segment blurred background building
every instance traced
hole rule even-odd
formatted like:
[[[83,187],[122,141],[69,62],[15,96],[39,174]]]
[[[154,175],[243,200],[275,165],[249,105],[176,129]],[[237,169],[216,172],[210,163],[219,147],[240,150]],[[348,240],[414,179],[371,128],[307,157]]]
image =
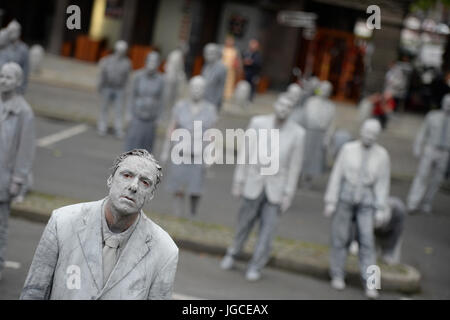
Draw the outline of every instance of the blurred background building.
[[[164,58],[181,42],[187,43],[189,48],[186,58],[186,71],[189,76],[200,73],[202,62],[202,48],[208,41],[223,44],[227,35],[233,35],[237,49],[244,51],[250,39],[255,38],[260,41],[263,61],[258,91],[285,89],[288,83],[297,77],[292,71],[296,66],[306,75],[312,74],[332,82],[334,87],[333,99],[355,102],[368,93],[382,90],[385,75],[390,65],[404,55],[420,60],[421,68],[449,68],[448,55],[444,58],[445,47],[448,43],[450,11],[444,4],[449,0],[382,0],[378,1],[366,0],[215,0],[56,0],[36,1],[18,0],[14,1],[0,0],[1,22],[3,27],[14,17],[23,25],[22,39],[29,44],[39,43],[52,53],[87,61],[95,62],[110,52],[116,40],[123,39],[130,43],[130,55],[135,69],[143,66],[146,54],[152,50],[159,50]],[[68,30],[65,26],[67,16],[66,7],[76,3],[81,9],[81,30]],[[365,24],[369,16],[365,9],[375,2],[381,9],[381,30],[369,30]]]

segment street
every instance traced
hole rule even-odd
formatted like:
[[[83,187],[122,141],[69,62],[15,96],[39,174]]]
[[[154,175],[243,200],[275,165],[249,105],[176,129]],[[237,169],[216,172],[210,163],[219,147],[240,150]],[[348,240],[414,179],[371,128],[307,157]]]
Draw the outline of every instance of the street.
[[[38,142],[42,147],[38,147],[34,168],[34,190],[45,193],[89,201],[103,198],[107,193],[106,181],[113,159],[122,151],[123,143],[112,136],[102,137],[97,135],[95,128],[78,123],[37,117],[36,126]],[[323,298],[338,299],[359,299],[364,297],[357,288],[348,288],[341,294],[330,289],[328,282],[269,269],[264,274],[264,278],[256,284],[248,284],[243,277],[244,265],[239,265],[239,272],[225,272],[220,270],[218,258],[181,251],[175,287],[175,292],[181,296],[215,299],[319,299]],[[447,264],[450,259],[449,215],[447,209],[450,201],[448,195],[439,193],[436,200],[436,214],[430,216],[420,215],[408,217],[405,228],[402,261],[419,269],[423,274],[422,293],[411,298],[449,298],[450,277]],[[329,240],[329,221],[322,216],[322,194],[327,180],[326,176],[309,191],[298,191],[293,205],[281,219],[277,231],[278,236],[326,244]],[[207,178],[206,194],[200,205],[199,214],[193,219],[234,227],[239,203],[229,193],[233,171],[233,165],[212,166]],[[21,268],[16,270],[9,268],[0,287],[0,298],[17,298],[35,247],[44,226],[16,219],[11,219],[10,239],[8,260],[21,262]],[[172,214],[171,195],[164,190],[164,180],[147,212]],[[403,181],[392,181],[392,194],[405,198],[410,184]],[[386,298],[401,298],[399,294],[382,294]],[[158,141],[155,153],[157,157],[162,141]]]
[[[247,283],[244,278],[245,264],[238,262],[236,270],[228,271],[222,271],[219,267],[220,258],[181,250],[180,252],[178,268],[174,288],[174,299],[250,299],[273,299],[277,300],[312,299],[364,299],[363,291],[349,286],[344,292],[338,292],[330,288],[327,282],[299,275],[283,272],[269,268],[264,272],[264,278],[256,283]],[[7,259],[13,262],[14,268],[6,267],[4,277],[0,282],[0,299],[18,299],[26,277],[34,252],[43,230],[44,225],[17,218],[10,218],[9,244],[7,252]],[[385,293],[380,298],[391,299],[398,299],[403,297],[399,294]]]

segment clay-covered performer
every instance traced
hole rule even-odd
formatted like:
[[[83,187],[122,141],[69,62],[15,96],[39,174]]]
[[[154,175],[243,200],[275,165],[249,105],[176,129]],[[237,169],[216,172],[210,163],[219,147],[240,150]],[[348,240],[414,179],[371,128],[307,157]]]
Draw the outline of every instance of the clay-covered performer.
[[[163,77],[158,70],[160,59],[159,53],[154,51],[148,54],[145,67],[137,72],[132,82],[132,88],[130,96],[129,111],[132,119],[128,129],[125,146],[125,150],[131,150],[137,148],[146,150],[152,152],[155,137],[156,133],[157,123],[163,109],[163,98],[164,82]]]
[[[162,176],[162,169],[152,155],[144,149],[135,149],[122,154],[115,159],[107,183],[110,194],[100,201],[74,204],[54,210],[39,242],[21,294],[21,299],[80,300],[120,300],[171,299],[178,258],[178,249],[169,235],[143,212],[144,205],[149,203],[154,196]],[[69,274],[79,278],[69,279]]]
[[[345,287],[345,265],[348,252],[348,246],[351,240],[351,226],[355,220],[360,245],[359,252],[359,260],[360,274],[367,298],[378,298],[378,290],[367,287],[366,283],[368,275],[367,268],[376,263],[376,258],[374,234],[374,218],[384,214],[388,198],[390,186],[390,157],[385,148],[376,143],[378,137],[381,130],[381,126],[378,120],[370,119],[364,122],[360,131],[360,139],[344,144],[339,153],[331,173],[325,195],[325,216],[332,217],[331,232],[330,273],[332,287],[342,291]]]
[[[238,154],[239,159],[235,170],[232,189],[232,194],[243,199],[238,215],[237,229],[233,241],[221,263],[221,268],[227,270],[233,267],[235,259],[242,250],[255,223],[260,223],[258,239],[252,258],[247,268],[246,277],[247,281],[256,281],[260,279],[262,270],[269,260],[275,230],[281,215],[290,207],[295,194],[298,179],[302,166],[304,147],[305,130],[294,122],[288,119],[293,107],[293,101],[285,93],[280,95],[274,104],[274,114],[255,116],[250,121],[248,130],[256,130],[260,140],[265,138],[259,133],[263,130],[279,130],[279,141],[272,141],[270,133],[267,140],[255,141],[242,144]],[[275,173],[263,174],[261,168],[265,166],[259,156],[256,162],[250,162],[251,157],[259,153],[263,144],[272,152],[277,154],[278,169]],[[245,161],[241,160],[248,155],[249,159]],[[274,147],[278,147],[278,153]]]
[[[176,49],[169,53],[165,67],[164,82],[164,110],[170,111],[170,108],[172,108],[178,99],[186,80],[185,70],[184,63],[184,56],[187,51],[187,45],[181,42]]]
[[[174,210],[176,215],[180,216],[184,215],[185,197],[186,195],[190,197],[190,213],[193,217],[197,212],[199,202],[204,191],[204,182],[207,167],[203,158],[203,147],[205,143],[201,134],[194,134],[194,122],[200,123],[201,132],[203,133],[207,130],[214,127],[217,120],[217,112],[215,106],[205,100],[206,80],[201,76],[194,76],[189,83],[189,97],[180,101],[174,106],[171,119],[168,127],[166,140],[161,157],[163,162],[169,161],[168,176],[166,182],[167,190],[174,195]],[[172,133],[177,129],[182,129],[186,130],[191,138],[190,145],[183,149],[181,156],[184,160],[180,163],[173,162],[173,148],[176,144],[172,140]],[[188,141],[182,141],[184,144]],[[198,146],[202,148],[193,148]]]
[[[110,104],[115,104],[114,119],[115,134],[117,138],[122,138],[124,134],[123,131],[123,108],[125,96],[125,91],[131,69],[131,64],[130,60],[127,56],[128,45],[125,41],[120,40],[115,43],[114,53],[101,59],[99,66],[100,70],[98,88],[103,100],[97,124],[98,133],[102,136],[106,134],[107,130],[108,116],[108,111]]]
[[[21,67],[12,61],[3,65],[0,70],[0,89],[1,93],[0,112],[0,279],[4,267],[8,224],[8,220],[10,212],[10,207],[12,200],[20,194],[27,186],[31,172],[35,151],[35,142],[34,115],[30,106],[16,90],[21,86],[23,76]]]
[[[304,107],[309,98],[310,98],[316,95],[316,91],[318,88],[320,84],[320,80],[316,77],[312,76],[302,81],[302,83],[304,91],[300,100],[299,105]]]
[[[291,83],[288,87],[286,91],[287,95],[293,100],[294,104],[293,110],[290,116],[290,119],[297,123],[297,124],[302,125],[302,119],[304,108],[303,110],[303,105],[300,104],[303,95],[305,94],[304,91],[298,83]]]
[[[21,85],[18,89],[19,94],[24,94],[26,90],[28,82],[29,70],[29,50],[28,46],[24,42],[20,40],[21,34],[21,26],[16,20],[12,20],[6,28],[8,33],[9,42],[8,46],[9,54],[9,61],[15,62],[21,66],[23,74],[23,80]]]
[[[392,196],[388,198],[387,205],[384,211],[377,216],[374,221],[375,233],[375,240],[377,251],[379,251],[380,257],[383,262],[389,265],[399,264],[401,256],[402,236],[404,228],[405,220],[407,214],[405,205],[401,199],[397,197]],[[351,253],[356,254],[359,248],[358,241],[358,236],[356,230],[354,231],[355,239],[350,245],[349,249]]]
[[[202,70],[202,76],[205,78],[206,84],[205,100],[206,100],[213,104],[217,109],[217,111],[220,111],[222,104],[225,82],[226,82],[227,70],[225,66],[221,60],[221,52],[220,48],[217,44],[213,43],[208,43],[204,48],[203,52],[205,63]]]
[[[9,37],[8,30],[5,28],[1,29],[0,30],[0,68],[6,63],[11,61],[10,56],[10,51],[8,48],[9,41]]]
[[[418,159],[420,156],[420,163],[407,198],[407,208],[410,213],[420,210],[426,213],[432,213],[432,202],[445,176],[448,161],[450,153],[450,94],[446,94],[442,100],[442,109],[430,111],[427,115],[421,128],[417,135],[414,145],[414,154]]]
[[[310,187],[313,179],[320,176],[326,171],[327,149],[330,144],[334,129],[334,123],[336,108],[334,104],[329,98],[332,92],[332,85],[329,81],[324,81],[319,84],[317,95],[308,99],[302,116],[301,123],[306,130],[305,149],[305,156],[302,173],[302,182],[305,187]]]

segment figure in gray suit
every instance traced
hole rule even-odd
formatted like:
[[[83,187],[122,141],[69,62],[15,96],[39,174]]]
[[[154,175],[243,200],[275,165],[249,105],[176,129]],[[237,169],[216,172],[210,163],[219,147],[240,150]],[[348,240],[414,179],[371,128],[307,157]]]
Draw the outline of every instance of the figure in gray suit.
[[[97,128],[99,135],[103,136],[106,134],[108,125],[108,114],[110,103],[115,103],[114,118],[115,136],[120,139],[123,138],[123,108],[125,91],[131,69],[131,64],[130,60],[126,55],[128,49],[128,45],[124,40],[120,40],[115,43],[114,53],[105,57],[100,60],[99,65],[100,72],[97,86],[103,100],[97,123]]]
[[[111,299],[115,300],[124,299],[136,300],[153,299],[171,299],[178,258],[178,248],[168,234],[144,214],[142,209],[153,197],[161,178],[161,168],[153,156],[144,149],[135,149],[120,155],[115,161],[108,179],[109,195],[100,201],[81,203],[60,208],[53,212],[38,245],[20,299],[106,300]]]
[[[239,212],[237,229],[234,240],[221,264],[222,269],[229,269],[233,267],[235,257],[240,253],[255,223],[259,221],[260,225],[258,241],[246,273],[246,280],[255,281],[260,279],[262,269],[268,262],[276,226],[281,213],[285,212],[291,204],[294,196],[299,175],[302,166],[305,131],[301,126],[288,119],[293,107],[293,101],[287,94],[281,94],[274,105],[275,113],[267,115],[252,117],[247,130],[255,130],[259,136],[261,129],[279,130],[279,140],[273,142],[271,138],[266,141],[268,150],[274,151],[273,147],[276,143],[279,148],[278,158],[279,162],[278,171],[272,175],[262,175],[260,169],[265,166],[260,159],[254,164],[238,161],[235,171],[232,192],[234,196],[242,196],[243,202]],[[244,145],[240,148],[238,158],[245,154],[251,157],[258,152],[258,148],[263,142],[259,141],[258,143],[249,143],[248,148]]]
[[[444,96],[442,100],[442,110],[433,110],[428,113],[417,135],[414,145],[414,156],[420,159],[419,166],[409,192],[407,200],[407,209],[410,214],[420,209],[427,214],[432,214],[432,202],[445,177],[447,166],[450,159],[450,93]]]
[[[159,53],[155,51],[148,54],[145,67],[138,71],[132,82],[132,88],[130,96],[128,115],[131,119],[126,138],[125,147],[126,151],[138,148],[143,148],[150,152],[152,152],[158,121],[162,113],[163,107],[163,95],[164,83],[163,76],[157,71],[160,61]]]
[[[368,267],[376,264],[374,232],[374,220],[383,220],[378,218],[385,215],[390,186],[390,158],[386,149],[376,143],[378,137],[382,127],[377,119],[370,119],[365,121],[361,128],[359,140],[345,143],[339,152],[331,173],[324,199],[326,204],[324,214],[328,217],[332,216],[331,231],[330,274],[332,279],[331,284],[334,289],[341,290],[345,289],[345,266],[348,250],[348,245],[351,240],[351,226],[355,220],[359,241],[359,259],[361,279],[365,288],[367,298],[376,298],[378,294],[377,290],[366,286],[368,275]]]
[[[22,82],[20,86],[17,90],[17,93],[24,94],[26,90],[28,82],[29,70],[29,48],[27,44],[20,40],[21,34],[21,26],[16,20],[12,20],[6,28],[8,36],[9,43],[7,47],[9,58],[8,62],[15,62],[21,66],[23,74]]]
[[[0,105],[0,279],[2,276],[2,271],[4,266],[6,249],[8,222],[10,211],[10,203],[14,200],[27,189],[29,185],[33,160],[35,152],[35,143],[34,114],[30,106],[21,95],[16,92],[22,82],[22,70],[20,66],[12,61],[3,65],[0,70],[0,90],[1,94]]]
[[[205,100],[206,100],[214,105],[217,109],[218,112],[222,106],[222,102],[224,91],[225,82],[226,80],[227,70],[225,66],[221,61],[221,51],[218,45],[213,43],[210,43],[205,46],[204,50],[204,54],[205,64],[202,70],[202,76],[205,78],[207,86],[206,85]]]

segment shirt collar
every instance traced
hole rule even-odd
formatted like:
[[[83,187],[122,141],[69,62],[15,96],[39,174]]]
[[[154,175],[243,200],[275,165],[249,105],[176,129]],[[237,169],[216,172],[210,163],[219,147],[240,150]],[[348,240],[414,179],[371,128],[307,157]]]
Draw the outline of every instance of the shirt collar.
[[[8,113],[12,113],[16,115],[20,113],[21,109],[21,104],[16,103],[17,97],[16,95],[6,102],[0,101],[3,107],[3,112]]]
[[[110,237],[114,237],[118,239],[119,243],[119,248],[123,248],[124,244],[126,244],[126,243],[135,229],[140,219],[141,215],[141,213],[140,212],[137,218],[131,226],[126,230],[120,233],[115,233],[110,230],[107,223],[106,219],[104,206],[107,200],[105,199],[102,205],[102,236],[103,240],[109,239]]]

